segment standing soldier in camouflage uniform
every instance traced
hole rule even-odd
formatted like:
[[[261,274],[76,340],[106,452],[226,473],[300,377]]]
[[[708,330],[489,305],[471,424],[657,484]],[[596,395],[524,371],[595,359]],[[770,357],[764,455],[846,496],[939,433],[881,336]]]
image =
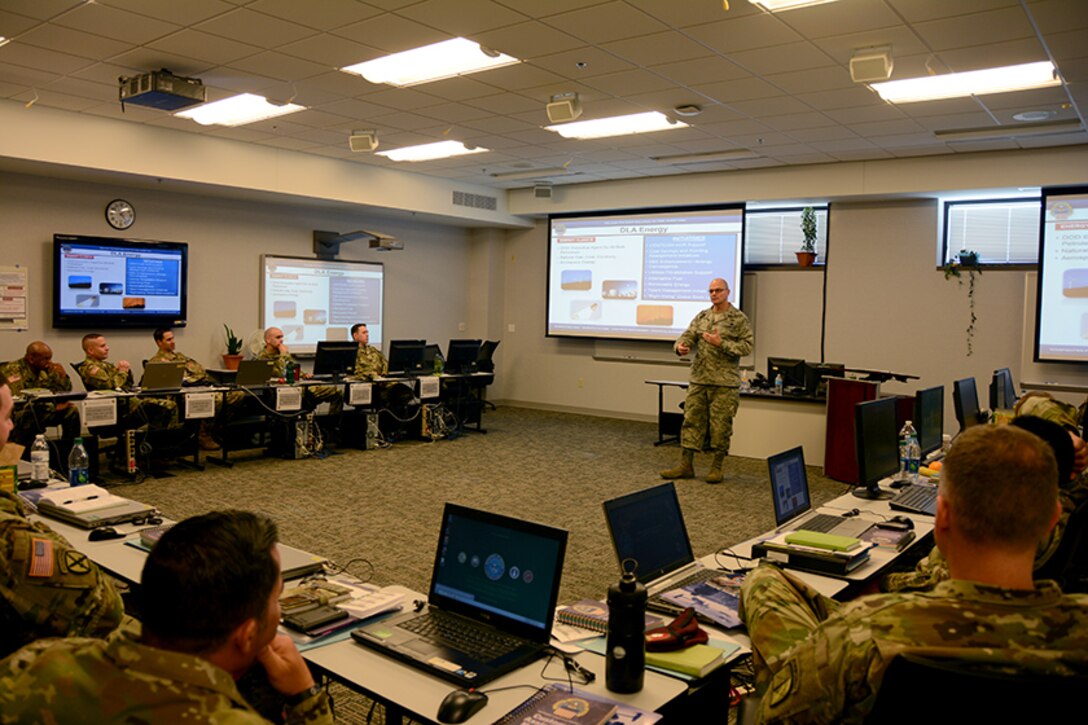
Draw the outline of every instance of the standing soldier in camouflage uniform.
[[[284,377],[287,363],[296,364],[283,340],[285,335],[280,328],[270,327],[264,332],[265,346],[258,355],[257,360],[274,360],[273,375],[277,377]],[[308,385],[304,387],[303,407],[310,411],[314,410],[319,403],[326,402],[330,403],[332,415],[338,415],[342,409],[343,395],[342,391],[337,387],[328,385]],[[307,373],[302,376],[308,378],[313,376]]]
[[[929,592],[873,595],[840,606],[769,563],[750,571],[742,588],[742,615],[751,638],[761,699],[759,722],[860,722],[873,705],[884,672],[893,657],[902,652],[970,660],[981,664],[1010,665],[1028,672],[1057,676],[1088,673],[1088,595],[1064,595],[1054,581],[1032,582],[1032,564],[1038,543],[1058,517],[1057,468],[1051,449],[1036,436],[1012,426],[992,427],[978,426],[961,433],[945,459],[934,530],[935,540],[949,563],[952,577]]]
[[[357,323],[351,327],[352,338],[359,344],[354,373],[358,378],[371,379],[385,375],[388,370],[388,362],[380,350],[369,345],[369,332],[366,323]]]
[[[71,636],[104,637],[120,625],[123,609],[121,599],[106,576],[90,561],[42,523],[31,523],[25,516],[18,498],[14,493],[0,490],[0,659],[38,638]],[[0,449],[6,443],[11,426],[12,396],[4,378],[0,373]]]
[[[61,365],[52,362],[52,349],[41,340],[29,343],[24,357],[1,365],[0,370],[6,377],[12,394],[17,395],[25,389],[43,388],[55,393],[70,392],[72,387],[71,381]],[[68,402],[54,403],[42,400],[28,402],[15,414],[12,440],[28,447],[36,436],[50,426],[60,426],[63,440],[73,440],[80,433],[80,420],[77,407]]]
[[[127,360],[119,360],[116,365],[107,361],[110,349],[102,334],[90,333],[83,337],[82,346],[86,356],[79,368],[79,373],[87,391],[108,390],[129,386],[132,381],[131,366]],[[177,407],[175,401],[161,398],[141,397],[118,401],[119,410],[127,411],[118,417],[122,419],[122,426],[137,427],[145,423],[153,427],[172,427],[177,425]]]
[[[753,350],[753,336],[748,318],[729,302],[730,289],[724,279],[717,278],[710,281],[709,292],[712,306],[698,313],[673,347],[678,356],[686,355],[695,349],[684,408],[684,417],[680,439],[682,457],[679,466],[660,472],[665,479],[694,478],[693,457],[696,450],[705,450],[707,437],[714,459],[706,478],[707,483],[720,483],[722,479],[722,463],[729,450],[733,419],[739,406],[739,360]]]
[[[283,697],[285,722],[300,725],[329,725],[333,722],[328,694],[318,686],[290,637],[277,634],[282,586],[275,523],[259,514],[226,510],[192,518],[171,527],[149,554],[141,576],[142,634],[139,639],[116,635],[107,642],[76,638],[35,642],[0,663],[0,711],[6,721],[68,723],[138,722],[145,723],[234,723],[242,725],[268,722],[247,704],[234,682],[259,660],[272,687]]]

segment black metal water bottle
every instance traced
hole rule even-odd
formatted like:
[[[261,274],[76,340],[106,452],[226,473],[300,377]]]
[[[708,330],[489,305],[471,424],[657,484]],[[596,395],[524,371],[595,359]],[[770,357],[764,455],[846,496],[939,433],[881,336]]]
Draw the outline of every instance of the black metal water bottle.
[[[632,693],[640,691],[643,686],[645,663],[645,616],[647,597],[646,588],[637,580],[633,571],[629,570],[623,573],[619,582],[610,586],[607,599],[609,611],[606,660],[606,685],[608,690],[619,693]]]

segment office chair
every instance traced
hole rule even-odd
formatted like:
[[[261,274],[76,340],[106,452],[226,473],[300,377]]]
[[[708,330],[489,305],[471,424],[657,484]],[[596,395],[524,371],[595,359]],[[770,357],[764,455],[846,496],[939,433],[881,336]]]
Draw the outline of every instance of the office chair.
[[[1070,516],[1058,547],[1047,562],[1034,573],[1035,580],[1054,579],[1065,593],[1088,593],[1088,499],[1080,503]]]

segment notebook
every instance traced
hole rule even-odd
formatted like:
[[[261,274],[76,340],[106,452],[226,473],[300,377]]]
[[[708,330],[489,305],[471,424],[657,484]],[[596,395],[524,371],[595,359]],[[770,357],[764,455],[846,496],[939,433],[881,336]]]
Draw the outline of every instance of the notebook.
[[[672,614],[680,613],[684,609],[660,598],[660,594],[682,586],[723,575],[721,571],[708,568],[695,560],[673,482],[669,482],[643,490],[605,501],[603,507],[614,549],[622,570],[625,561],[630,559],[637,563],[636,578],[647,587],[649,609]]]
[[[146,390],[180,390],[185,370],[185,362],[149,362],[144,367],[144,372],[141,382],[141,389]]]
[[[267,385],[269,380],[273,377],[274,361],[270,360],[244,360],[239,363],[237,375],[235,379],[235,385],[242,387],[257,387]]]
[[[404,613],[351,631],[353,641],[441,678],[463,685],[477,687],[541,656],[549,642],[568,535],[564,530],[447,503],[444,510],[427,605],[422,611]]]
[[[857,538],[872,526],[872,522],[856,518],[846,518],[835,515],[812,513],[811,502],[802,446],[768,457],[769,474],[777,531],[803,530],[820,532]]]
[[[147,517],[156,513],[156,509],[148,505],[112,494],[94,483],[73,487],[45,491],[38,500],[37,507],[40,514],[86,529],[116,525]]]

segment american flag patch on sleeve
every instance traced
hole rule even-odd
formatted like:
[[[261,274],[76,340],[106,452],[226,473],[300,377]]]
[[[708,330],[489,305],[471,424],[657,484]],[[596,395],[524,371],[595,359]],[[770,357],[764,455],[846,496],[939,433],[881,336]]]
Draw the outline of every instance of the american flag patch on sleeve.
[[[53,540],[46,538],[32,538],[31,543],[31,555],[28,575],[31,577],[52,577],[54,568]]]

